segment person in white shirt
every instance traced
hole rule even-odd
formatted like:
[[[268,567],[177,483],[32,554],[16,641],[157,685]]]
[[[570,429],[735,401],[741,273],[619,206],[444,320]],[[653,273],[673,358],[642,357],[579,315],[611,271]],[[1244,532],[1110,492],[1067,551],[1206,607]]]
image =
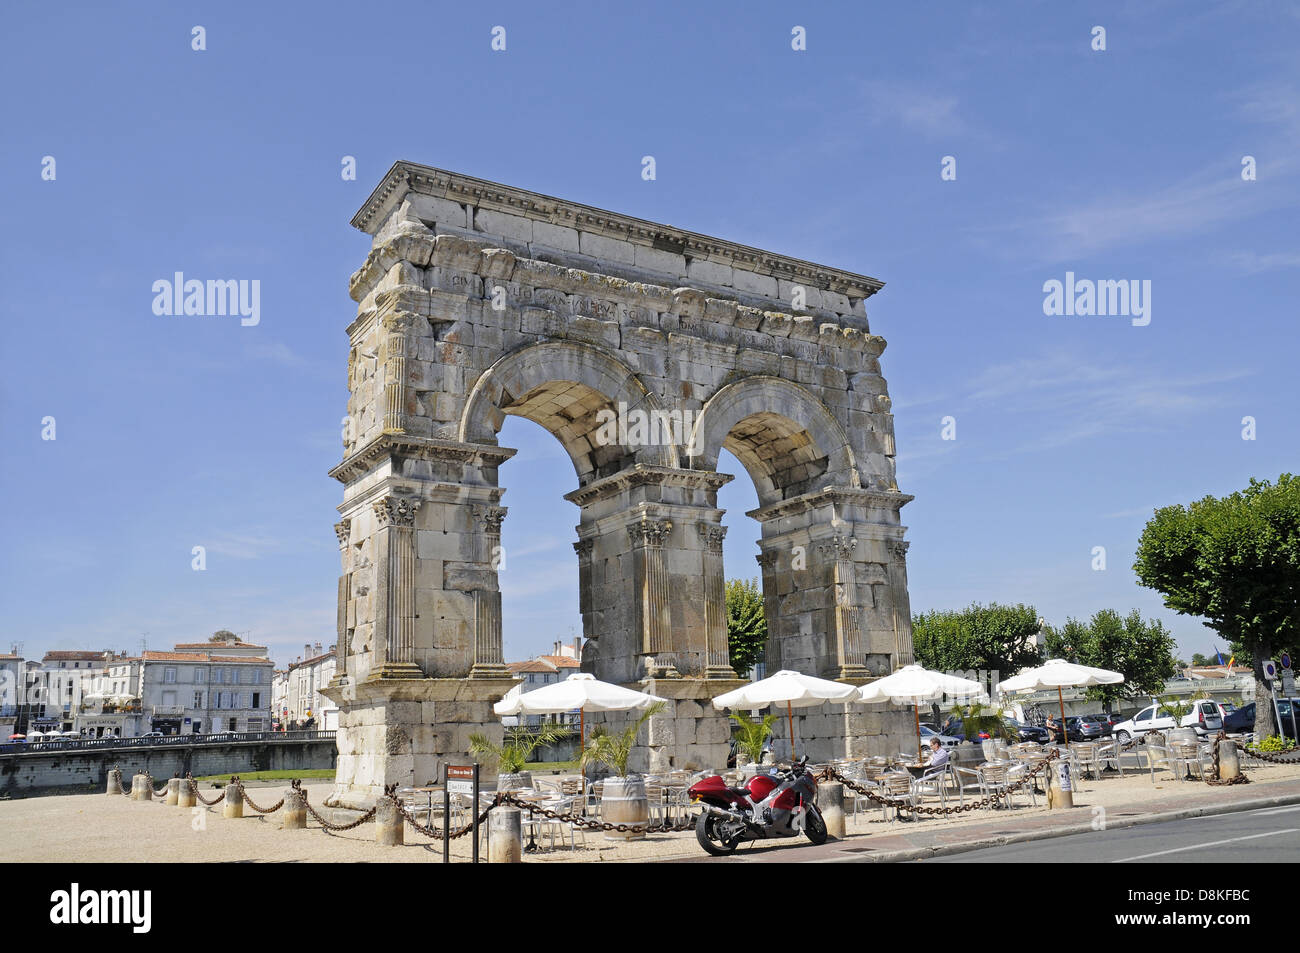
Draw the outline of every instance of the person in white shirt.
[[[932,751],[929,761],[927,763],[927,768],[932,769],[940,768],[949,764],[950,760],[949,752],[944,748],[938,738],[931,738],[930,743]]]

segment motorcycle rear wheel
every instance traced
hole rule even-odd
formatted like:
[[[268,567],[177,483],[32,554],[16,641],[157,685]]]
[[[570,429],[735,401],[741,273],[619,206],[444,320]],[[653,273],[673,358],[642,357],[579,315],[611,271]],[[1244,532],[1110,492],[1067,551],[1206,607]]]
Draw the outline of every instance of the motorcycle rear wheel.
[[[726,841],[716,832],[716,825],[718,818],[704,810],[697,819],[696,828],[697,839],[704,850],[714,856],[727,856],[735,852],[738,841]]]
[[[827,829],[819,811],[811,806],[806,812],[804,832],[810,841],[815,845],[820,845],[826,842],[828,835]]]

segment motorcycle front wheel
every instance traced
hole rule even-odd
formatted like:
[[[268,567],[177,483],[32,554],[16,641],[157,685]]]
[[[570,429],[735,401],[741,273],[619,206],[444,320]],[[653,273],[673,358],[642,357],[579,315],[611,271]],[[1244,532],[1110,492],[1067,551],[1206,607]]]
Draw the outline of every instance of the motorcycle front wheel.
[[[824,821],[819,811],[815,806],[810,805],[806,811],[804,832],[810,841],[815,845],[820,845],[826,842],[828,835]]]
[[[737,841],[724,839],[717,831],[717,823],[719,819],[706,811],[701,813],[697,820],[696,827],[697,840],[705,851],[714,856],[727,856],[735,852]]]

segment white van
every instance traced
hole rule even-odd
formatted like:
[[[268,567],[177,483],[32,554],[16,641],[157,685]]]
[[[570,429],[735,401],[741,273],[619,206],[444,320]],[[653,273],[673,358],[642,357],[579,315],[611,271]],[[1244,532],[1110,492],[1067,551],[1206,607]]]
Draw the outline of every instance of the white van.
[[[1114,726],[1113,734],[1122,744],[1134,737],[1141,737],[1152,731],[1164,731],[1176,727],[1174,717],[1164,709],[1151,706],[1144,709],[1132,718]],[[1222,729],[1222,719],[1218,705],[1212,701],[1195,701],[1191,712],[1182,718],[1181,727],[1193,728],[1201,738]]]

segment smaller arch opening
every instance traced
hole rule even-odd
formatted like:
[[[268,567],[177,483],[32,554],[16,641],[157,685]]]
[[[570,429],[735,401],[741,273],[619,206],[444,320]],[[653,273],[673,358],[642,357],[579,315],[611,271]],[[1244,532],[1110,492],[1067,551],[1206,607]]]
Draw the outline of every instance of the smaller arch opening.
[[[581,485],[617,472],[632,462],[632,454],[622,445],[604,439],[601,430],[605,417],[618,412],[612,400],[589,386],[569,380],[552,380],[533,388],[519,397],[503,392],[499,408],[503,414],[521,416],[538,424],[551,433],[562,443],[573,462]]]
[[[743,418],[732,427],[723,442],[722,447],[733,454],[755,481],[761,500],[788,499],[809,491],[817,479],[827,472],[829,460],[809,431],[788,418],[773,412],[759,412]]]

